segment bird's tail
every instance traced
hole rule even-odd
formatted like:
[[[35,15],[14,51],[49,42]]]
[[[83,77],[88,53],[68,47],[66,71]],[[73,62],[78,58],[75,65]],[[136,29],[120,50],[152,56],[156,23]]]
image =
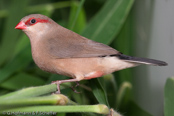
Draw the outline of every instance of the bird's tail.
[[[117,54],[116,56],[120,59],[125,61],[132,62],[140,64],[145,64],[159,66],[164,66],[168,65],[166,62],[152,59],[145,58],[135,57],[129,56],[122,54]]]

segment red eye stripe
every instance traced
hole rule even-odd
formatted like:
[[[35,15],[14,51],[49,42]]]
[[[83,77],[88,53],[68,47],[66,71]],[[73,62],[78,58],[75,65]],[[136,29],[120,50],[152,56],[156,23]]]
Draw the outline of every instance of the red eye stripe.
[[[49,21],[45,19],[36,18],[32,17],[33,18],[29,18],[25,23],[25,25],[33,25],[40,22],[41,23],[48,23]],[[33,24],[31,24],[31,20],[33,19],[34,19],[37,21]]]

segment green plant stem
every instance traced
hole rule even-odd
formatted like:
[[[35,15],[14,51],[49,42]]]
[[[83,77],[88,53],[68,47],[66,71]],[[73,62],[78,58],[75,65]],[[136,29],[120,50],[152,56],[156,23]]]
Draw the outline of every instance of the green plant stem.
[[[53,92],[54,92],[58,89],[57,88],[56,84],[49,84],[51,85],[47,85],[36,87],[31,87],[27,88],[14,92],[4,95],[0,97],[0,100],[13,99],[19,98],[32,97],[38,96],[46,94]]]
[[[74,102],[70,101],[67,97],[61,94],[55,94],[47,96],[35,97],[25,98],[15,99],[1,100],[0,102],[0,106],[7,105],[13,106],[16,105],[14,106],[19,105],[34,105],[41,104],[39,105],[44,104],[48,104],[59,105],[74,104]]]
[[[65,113],[72,112],[89,112],[103,114],[109,114],[110,111],[109,110],[106,105],[98,104],[100,105],[80,105],[76,106],[72,105],[64,106],[36,106],[22,107],[14,108],[6,110],[0,111],[0,113],[5,112],[20,112],[18,111],[23,112],[51,112],[49,111],[54,112],[67,112]]]

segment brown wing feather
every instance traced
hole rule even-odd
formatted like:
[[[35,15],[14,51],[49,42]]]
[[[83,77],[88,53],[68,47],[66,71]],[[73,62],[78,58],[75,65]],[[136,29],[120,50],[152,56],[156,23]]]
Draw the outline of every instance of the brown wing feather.
[[[60,26],[59,29],[64,30],[60,33],[56,31],[56,34],[52,34],[52,35],[56,35],[55,37],[53,36],[49,39],[47,39],[47,42],[49,42],[49,44],[46,44],[48,48],[50,55],[57,58],[80,58],[95,57],[109,55],[120,53],[118,51],[104,44],[93,41],[79,35],[67,29]]]

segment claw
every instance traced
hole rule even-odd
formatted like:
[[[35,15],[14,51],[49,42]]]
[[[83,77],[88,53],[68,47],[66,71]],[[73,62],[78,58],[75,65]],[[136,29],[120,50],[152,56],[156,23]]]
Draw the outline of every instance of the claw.
[[[76,85],[71,87],[70,88],[76,93],[80,93],[82,92],[78,92],[77,90],[74,89],[80,85],[79,82],[76,81]]]
[[[74,92],[80,94],[78,93],[82,93],[77,91],[77,89],[76,91],[74,87],[70,87]]]

